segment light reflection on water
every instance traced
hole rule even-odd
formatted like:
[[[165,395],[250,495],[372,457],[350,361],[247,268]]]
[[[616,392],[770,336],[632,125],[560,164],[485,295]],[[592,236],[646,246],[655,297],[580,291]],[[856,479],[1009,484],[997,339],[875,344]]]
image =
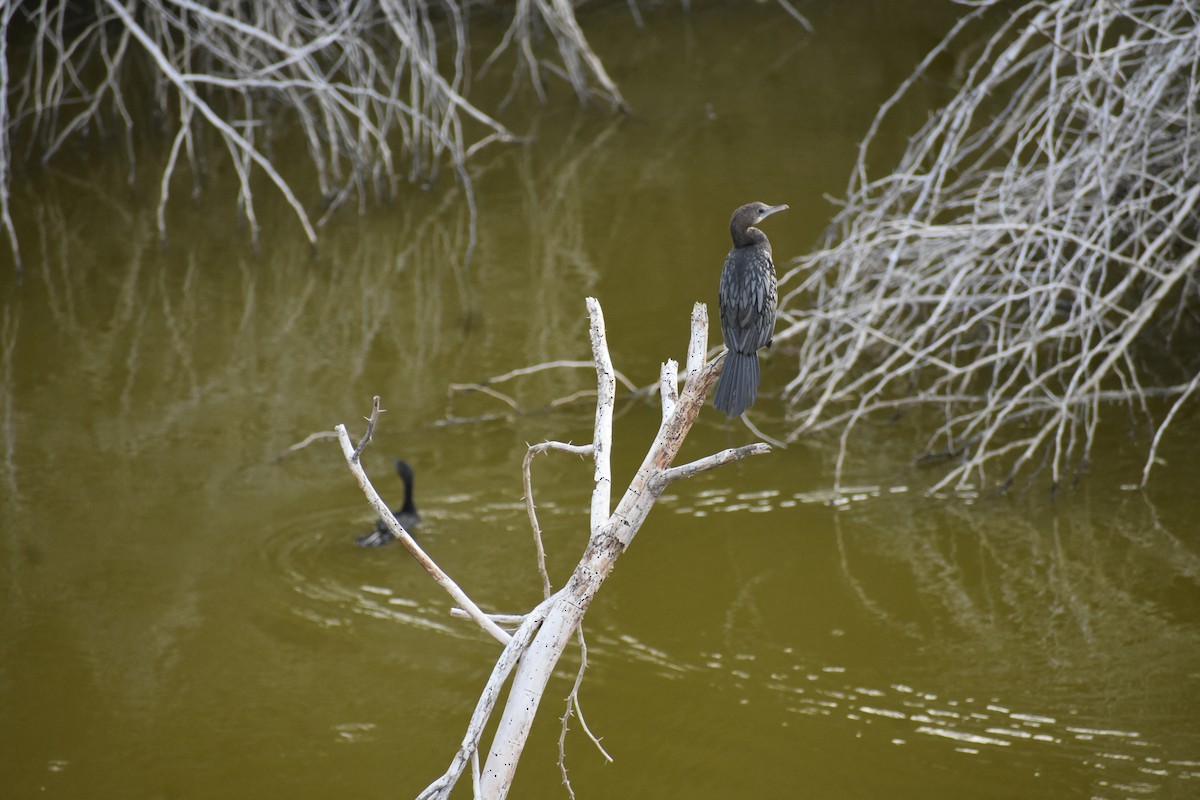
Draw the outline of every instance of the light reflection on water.
[[[719,693],[788,729],[790,718],[821,719],[853,737],[937,764],[954,757],[983,759],[992,768],[1053,777],[1094,797],[1186,797],[1200,774],[1194,723],[1200,633],[1195,624],[1196,555],[1163,526],[1157,508],[1137,493],[1080,493],[1068,499],[981,497],[984,515],[959,502],[914,496],[906,487],[859,486],[836,491],[787,492],[787,478],[757,475],[759,490],[745,492],[718,476],[712,485],[663,497],[665,506],[693,532],[713,525],[727,531],[741,566],[743,588],[727,608],[724,635],[733,649],[692,651],[660,644],[674,636],[641,637],[606,631],[589,647],[596,657],[645,665],[664,682],[705,680]],[[809,612],[789,587],[812,582],[829,566],[836,572],[836,590],[820,589],[822,609]],[[809,523],[814,512],[827,518],[833,530],[824,551]],[[776,536],[752,522],[761,508],[771,512]],[[695,568],[720,587],[715,557]],[[836,608],[825,634],[813,637],[814,620]],[[1194,588],[1163,604],[1180,582]]]
[[[1180,787],[1200,778],[1200,759],[1179,756],[1181,749],[1178,743],[1147,735],[1135,729],[1115,729],[1075,708],[1047,713],[1036,707],[1013,707],[995,696],[956,696],[899,683],[873,686],[861,682],[858,669],[804,662],[792,647],[771,654],[708,652],[684,660],[626,634],[593,636],[589,651],[615,653],[617,659],[647,665],[663,680],[705,680],[718,692],[733,696],[738,704],[769,707],[776,718],[775,724],[787,729],[789,716],[824,718],[860,737],[897,748],[917,746],[923,759],[938,759],[930,753],[940,747],[967,757],[976,756],[1013,765],[1025,764],[1032,772],[1076,769],[1090,780],[1094,797],[1121,797],[1124,791],[1143,796],[1177,796]]]
[[[283,579],[289,592],[285,599],[287,610],[323,629],[351,625],[355,617],[367,617],[459,639],[478,639],[478,632],[468,623],[450,620],[447,614],[448,600],[418,568],[400,544],[395,543],[379,548],[358,548],[353,539],[373,526],[374,522],[357,507],[326,510],[285,518],[277,528],[262,531],[257,546],[267,574]],[[410,532],[427,551],[455,532],[508,521],[524,511],[524,504],[461,493],[437,498],[423,509],[421,523]],[[541,506],[544,512],[555,513],[554,502]]]
[[[851,504],[864,502],[888,494],[903,494],[909,491],[907,486],[884,487],[868,486],[797,492],[786,495],[780,490],[774,489],[751,492],[739,492],[732,488],[721,488],[707,489],[697,493],[691,504],[683,503],[678,495],[665,495],[659,500],[671,508],[674,513],[702,517],[710,513],[767,512],[777,508],[791,508],[799,504],[827,505],[839,509],[848,509]]]
[[[1097,785],[1113,787],[1139,781],[1144,789],[1164,789],[1164,784],[1154,784],[1153,777],[1186,780],[1200,778],[1197,762],[1170,757],[1176,749],[1171,742],[1150,741],[1138,731],[1096,728],[1074,717],[1060,719],[1033,709],[1015,709],[1001,704],[999,698],[950,697],[902,684],[868,688],[855,681],[854,671],[831,666],[816,669],[800,664],[765,675],[755,673],[752,661],[739,661],[732,670],[719,660],[709,661],[716,668],[724,668],[735,692],[754,684],[784,696],[777,705],[784,713],[838,718],[862,735],[881,737],[900,748],[923,736],[944,743],[958,753],[973,756],[1004,750],[1003,758],[1016,763],[1064,759],[1097,771]]]
[[[271,574],[281,576],[293,592],[308,601],[293,608],[297,614],[324,627],[332,627],[347,624],[347,614],[353,613],[358,593],[348,580],[331,568],[330,554],[345,546],[345,535],[338,532],[337,524],[342,518],[329,513],[320,513],[304,518],[290,519],[277,530],[267,532],[261,541],[259,554]]]

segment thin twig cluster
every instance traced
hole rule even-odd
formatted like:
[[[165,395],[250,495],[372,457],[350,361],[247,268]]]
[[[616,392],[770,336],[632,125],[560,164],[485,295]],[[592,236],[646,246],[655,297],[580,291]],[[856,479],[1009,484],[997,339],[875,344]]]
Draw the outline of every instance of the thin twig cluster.
[[[778,342],[794,341],[799,350],[799,372],[785,389],[793,438],[821,430],[840,432],[839,478],[853,431],[863,420],[925,409],[917,418],[931,430],[924,459],[946,458],[950,466],[933,490],[1009,484],[1020,471],[1048,467],[1056,487],[1086,466],[1105,407],[1126,406],[1116,417],[1144,427],[1147,455],[1141,482],[1146,482],[1164,432],[1200,383],[1197,319],[1200,207],[1200,15],[1193,3],[1057,0],[1002,9],[992,0],[982,0],[965,16],[881,110],[863,143],[845,201],[822,246],[787,275]],[[884,178],[867,177],[872,146],[887,114],[938,61],[978,46],[956,94],[911,139],[898,167]],[[982,24],[994,32],[980,40],[968,36]]]
[[[19,265],[19,248],[9,209],[13,163],[34,156],[46,162],[72,140],[87,135],[120,138],[126,148],[131,181],[138,165],[135,132],[148,119],[157,118],[171,144],[160,179],[159,232],[165,237],[165,213],[174,177],[184,162],[190,165],[194,192],[199,192],[213,141],[226,151],[238,177],[238,208],[256,239],[259,228],[252,189],[256,175],[263,174],[288,203],[310,242],[333,210],[349,200],[394,196],[400,180],[431,180],[445,163],[469,186],[464,164],[473,153],[492,142],[516,138],[504,125],[466,99],[471,76],[467,18],[482,0],[389,0],[385,2],[331,3],[314,1],[242,3],[235,0],[88,0],[5,4],[0,9],[0,217]],[[559,0],[517,0],[509,27],[488,60],[489,65],[511,51],[518,64],[517,74],[530,74],[540,93],[545,71],[563,75],[582,99],[595,96],[622,108],[625,101],[584,38],[570,2]],[[301,134],[325,207],[322,217],[315,216],[293,186],[299,175],[284,168],[272,154],[270,144],[283,129]],[[536,34],[546,32],[556,46],[555,57],[544,58],[534,46]],[[13,152],[17,132],[22,134],[23,152]],[[138,103],[142,96],[153,97],[149,108]]]

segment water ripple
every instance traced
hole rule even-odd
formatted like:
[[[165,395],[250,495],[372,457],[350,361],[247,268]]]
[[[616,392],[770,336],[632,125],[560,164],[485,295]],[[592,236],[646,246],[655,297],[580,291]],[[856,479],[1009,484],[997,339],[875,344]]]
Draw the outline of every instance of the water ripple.
[[[777,705],[787,714],[824,717],[850,726],[858,736],[877,736],[895,746],[937,746],[938,741],[969,757],[983,754],[1026,762],[1063,761],[1092,776],[1092,793],[1094,798],[1116,798],[1132,792],[1144,796],[1174,797],[1181,787],[1200,777],[1200,762],[1171,757],[1172,742],[1151,742],[1140,730],[1084,723],[1079,710],[1069,710],[1070,719],[1038,709],[1015,709],[995,698],[947,697],[899,683],[872,687],[841,665],[812,666],[797,662],[789,647],[781,653],[746,659],[719,653],[702,653],[699,662],[745,698],[761,688],[780,697]],[[770,670],[755,667],[766,660],[775,663]]]
[[[290,591],[286,601],[294,614],[321,627],[345,626],[362,617],[392,621],[411,627],[460,636],[463,626],[447,625],[444,606],[434,607],[427,594],[411,596],[401,589],[383,584],[395,579],[414,592],[427,592],[432,584],[409,559],[403,559],[394,547],[371,550],[356,547],[353,542],[356,531],[346,525],[347,513],[342,508],[291,518],[263,539],[259,547],[259,556],[265,564],[267,573],[285,582]],[[412,580],[404,581],[405,568],[413,570]],[[397,560],[404,562],[404,567],[397,569]],[[364,531],[370,525],[359,524]]]

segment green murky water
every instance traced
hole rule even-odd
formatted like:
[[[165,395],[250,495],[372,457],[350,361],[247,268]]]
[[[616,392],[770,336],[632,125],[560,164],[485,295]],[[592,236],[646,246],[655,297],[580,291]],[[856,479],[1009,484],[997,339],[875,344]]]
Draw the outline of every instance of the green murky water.
[[[197,206],[172,205],[169,248],[157,246],[154,179],[128,191],[118,155],[80,154],[19,177],[17,214],[28,266],[22,284],[0,263],[0,795],[7,798],[411,796],[446,767],[496,653],[494,642],[447,615],[448,601],[397,547],[364,552],[351,543],[373,520],[331,439],[289,453],[289,446],[342,421],[358,431],[375,393],[388,410],[365,462],[388,499],[399,502],[391,454],[415,464],[426,548],[485,608],[519,613],[540,596],[518,473],[526,441],[589,439],[589,401],[513,419],[446,425],[444,420],[506,411],[495,398],[452,395],[447,388],[546,360],[589,358],[584,296],[602,299],[616,367],[640,385],[655,381],[660,360],[683,357],[692,302],[714,303],[729,211],[749,198],[791,204],[768,228],[779,262],[812,246],[875,108],[953,19],[952,6],[880,2],[807,6],[818,32],[809,37],[770,4],[697,4],[690,17],[648,9],[640,32],[621,5],[585,16],[585,29],[638,113],[626,120],[579,108],[561,87],[532,120],[533,143],[490,151],[474,164],[480,212],[475,259],[462,267],[470,222],[459,191],[447,186],[330,226],[316,260],[274,199],[259,208],[268,229],[257,256],[233,223],[232,190],[218,174]],[[1115,432],[1084,485],[1052,501],[1037,492],[973,502],[929,500],[916,491],[901,432],[879,429],[851,467],[862,488],[832,495],[832,443],[809,442],[672,486],[587,616],[590,668],[581,696],[589,722],[616,760],[608,766],[581,735],[568,740],[570,774],[581,797],[1043,798],[1200,796],[1200,541],[1188,444],[1197,434],[1195,419],[1181,421],[1149,495],[1117,490],[1141,473],[1137,453]],[[561,581],[584,546],[590,467],[568,456],[536,460],[535,481],[552,573]],[[555,720],[579,660],[570,652],[552,683],[517,779],[515,797],[560,797]],[[616,423],[615,482],[630,477],[658,423],[654,403],[624,401]],[[561,370],[501,386],[528,410],[592,385],[588,370]],[[706,411],[685,448],[688,458],[751,440],[750,433]],[[787,379],[782,357],[766,369],[766,389]],[[779,409],[769,397],[759,412],[768,428]]]

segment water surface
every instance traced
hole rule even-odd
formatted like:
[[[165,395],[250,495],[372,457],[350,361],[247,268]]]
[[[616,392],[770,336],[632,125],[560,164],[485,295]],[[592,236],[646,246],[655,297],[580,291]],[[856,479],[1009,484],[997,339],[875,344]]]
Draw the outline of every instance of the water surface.
[[[520,613],[541,596],[518,472],[526,442],[590,438],[588,399],[546,412],[549,402],[590,388],[589,370],[558,370],[498,385],[526,414],[488,396],[448,388],[547,360],[589,358],[585,296],[601,298],[616,367],[640,386],[654,382],[663,358],[684,358],[691,304],[714,301],[731,209],[753,198],[792,206],[768,226],[779,262],[806,251],[820,234],[874,110],[954,19],[951,4],[877,2],[805,6],[818,31],[810,37],[771,4],[694,4],[692,13],[647,8],[639,31],[622,3],[583,14],[585,28],[636,112],[627,119],[580,107],[561,85],[540,110],[522,98],[507,112],[534,136],[529,144],[486,151],[472,167],[479,211],[475,255],[464,263],[472,223],[460,188],[412,189],[395,207],[336,217],[314,258],[282,204],[263,199],[265,234],[257,255],[234,220],[231,183],[219,166],[199,204],[173,203],[166,250],[155,231],[156,179],[127,188],[118,154],[87,150],[20,176],[18,220],[28,267],[22,282],[1,262],[0,349],[0,782],[5,797],[410,797],[446,767],[496,653],[494,642],[448,615],[448,601],[398,547],[364,552],[351,543],[373,520],[332,439],[288,448],[341,422],[359,434],[376,393],[387,410],[364,461],[387,499],[400,503],[389,457],[402,455],[416,467],[421,541],[484,608]],[[1189,441],[1197,434],[1195,419],[1181,419],[1148,495],[1120,489],[1140,476],[1139,451],[1114,429],[1082,485],[1053,499],[1035,486],[1007,497],[926,498],[909,460],[921,433],[882,424],[864,431],[847,491],[832,493],[834,441],[808,441],[671,487],[589,612],[584,712],[616,762],[608,766],[581,735],[568,739],[570,774],[580,797],[1184,798],[1200,794],[1200,585]],[[589,464],[554,454],[535,461],[536,492],[553,578],[567,576],[585,542]],[[550,687],[515,786],[517,797],[563,797],[556,760],[557,718],[579,661],[570,651]],[[619,407],[614,464],[618,486],[633,473],[658,423],[656,402],[626,398]],[[706,411],[686,444],[684,459],[754,440],[747,430]],[[787,381],[787,357],[767,365],[757,421],[777,435],[781,409],[769,389]],[[935,74],[920,90],[929,103],[946,93],[953,76]],[[925,112],[913,107],[896,116],[895,146]]]

